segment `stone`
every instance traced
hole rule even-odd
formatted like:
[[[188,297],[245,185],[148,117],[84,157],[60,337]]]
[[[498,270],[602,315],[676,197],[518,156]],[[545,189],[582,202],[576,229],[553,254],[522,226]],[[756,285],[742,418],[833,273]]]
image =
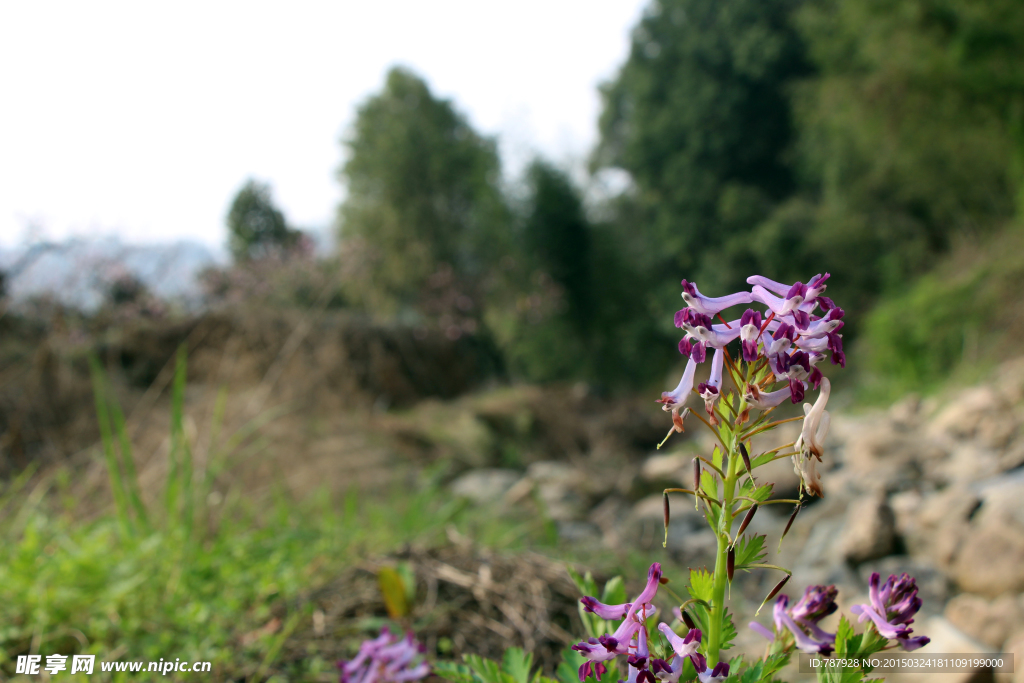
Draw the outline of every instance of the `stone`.
[[[1014,674],[996,674],[996,680],[1006,683],[1024,683],[1024,630],[1020,630],[1010,635],[1002,647],[1001,651],[1013,655],[1014,659]]]
[[[930,643],[916,652],[923,654],[934,653],[966,655],[987,654],[994,652],[991,648],[971,638],[959,630],[941,615],[914,623],[914,635],[926,635],[931,639]],[[916,673],[886,673],[885,680],[889,683],[912,683],[924,681],[939,683],[981,683],[994,680],[992,672],[988,670],[970,672],[926,674]]]
[[[838,547],[840,554],[846,561],[856,564],[883,557],[893,552],[895,545],[895,516],[885,497],[876,493],[857,500],[848,509]]]
[[[470,499],[479,504],[484,504],[498,501],[522,478],[522,474],[514,470],[502,469],[481,469],[467,472],[453,481],[450,487],[453,494]]]
[[[570,464],[554,461],[541,461],[531,464],[527,472],[527,477],[534,482],[538,500],[542,504],[544,514],[551,519],[560,522],[581,520],[584,516],[588,507],[587,476]]]
[[[991,447],[999,447],[1004,445],[1017,429],[1011,405],[1003,395],[990,386],[979,386],[959,392],[954,399],[933,418],[927,428],[931,434],[961,439],[975,438],[984,445]]]
[[[996,650],[1000,650],[1010,634],[1024,627],[1024,615],[1014,595],[1006,594],[990,600],[978,595],[963,593],[952,598],[946,605],[945,615],[949,622],[974,639]]]
[[[686,480],[687,472],[692,472],[692,460],[694,456],[692,453],[674,453],[661,455],[653,455],[647,458],[641,468],[641,476],[643,480],[650,482],[671,482],[676,485],[682,484]],[[692,479],[692,473],[688,476]]]
[[[952,569],[957,584],[965,591],[991,597],[1007,592],[1019,592],[1024,590],[1024,529],[1014,523],[991,519],[972,528],[963,540]]]

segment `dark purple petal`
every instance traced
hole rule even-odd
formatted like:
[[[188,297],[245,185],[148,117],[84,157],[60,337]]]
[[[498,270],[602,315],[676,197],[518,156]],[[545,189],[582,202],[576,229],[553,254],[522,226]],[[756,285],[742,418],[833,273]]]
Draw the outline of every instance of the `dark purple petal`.
[[[688,337],[683,337],[680,341],[678,345],[678,349],[680,354],[687,357],[691,356],[692,347],[692,343]]]
[[[789,387],[791,394],[791,401],[794,405],[800,403],[805,398],[805,390],[803,382],[795,379],[789,379]]]
[[[799,309],[795,309],[792,313],[794,318],[796,328],[800,330],[806,330],[810,324],[810,318],[808,313]]]
[[[706,346],[704,342],[698,342],[693,344],[691,348],[690,358],[697,363],[703,363],[706,359]]]
[[[798,280],[789,290],[784,298],[788,300],[797,297],[804,298],[806,293],[807,287],[800,282]]]
[[[809,381],[816,391],[819,387],[823,377],[822,373],[816,367],[812,369],[809,377]]]

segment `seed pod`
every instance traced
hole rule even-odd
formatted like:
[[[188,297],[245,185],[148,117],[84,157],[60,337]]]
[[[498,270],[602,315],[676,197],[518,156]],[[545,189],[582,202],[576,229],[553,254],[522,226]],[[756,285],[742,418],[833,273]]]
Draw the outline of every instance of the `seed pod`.
[[[688,628],[692,630],[692,629],[697,628],[692,618],[686,610],[681,610],[682,617],[684,622]]]
[[[668,492],[663,494],[664,530],[663,548],[667,547],[668,532],[670,519],[670,509]]]
[[[802,507],[802,504],[797,504],[794,509],[780,538],[780,544],[782,539],[786,536],[798,514]]]
[[[733,579],[735,568],[735,547],[731,544],[728,549],[727,556],[727,572],[728,580],[731,582]]]
[[[701,466],[700,462],[698,458],[693,458],[694,468],[694,491],[697,492],[700,490],[701,474]]]
[[[772,590],[765,599],[765,602],[769,601],[777,595],[792,576],[786,575]]]
[[[667,585],[670,581],[669,577],[661,576],[659,579],[659,584],[662,585]]]
[[[752,474],[751,464],[748,452],[744,444],[740,441],[739,447],[740,453],[746,470],[749,476],[753,479]]]
[[[739,528],[736,534],[737,538],[743,533],[753,518],[759,506],[755,503],[754,505],[753,503],[743,519]]]

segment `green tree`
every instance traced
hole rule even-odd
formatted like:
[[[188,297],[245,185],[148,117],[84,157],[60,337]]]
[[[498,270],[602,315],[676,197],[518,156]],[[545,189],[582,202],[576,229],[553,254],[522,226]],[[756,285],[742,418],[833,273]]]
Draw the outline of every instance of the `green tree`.
[[[418,305],[430,276],[449,271],[469,291],[476,291],[487,273],[508,249],[509,214],[500,189],[500,164],[494,141],[475,132],[462,114],[449,101],[435,97],[423,80],[403,68],[390,70],[383,90],[359,106],[354,124],[344,141],[349,157],[338,173],[348,193],[339,213],[339,233],[343,247],[354,240],[369,248],[372,282],[399,305]]]
[[[250,179],[243,186],[235,196],[227,216],[227,225],[229,232],[229,247],[235,260],[240,262],[286,252],[298,244],[299,232],[289,227],[281,211],[274,205],[269,185]]]
[[[815,206],[806,246],[823,255],[836,276],[837,289],[845,284],[851,306],[862,308],[880,293],[902,287],[914,276],[932,267],[937,256],[951,247],[958,238],[980,236],[1005,222],[1014,212],[1022,169],[1021,137],[1024,109],[1024,72],[1019,65],[1024,46],[1024,5],[1016,0],[825,0],[805,6],[798,18],[820,75],[795,91],[801,133],[798,147],[806,196]],[[794,224],[782,218],[778,225]]]
[[[568,318],[580,333],[585,333],[588,327],[593,301],[591,265],[592,256],[590,230],[581,196],[568,174],[543,160],[537,159],[529,167],[526,174],[529,193],[527,212],[524,228],[524,244],[527,248],[527,253],[538,267],[548,273],[564,292]]]
[[[600,122],[601,140],[594,157],[594,167],[618,167],[628,171],[635,186],[632,214],[643,217],[634,229],[637,238],[647,240],[644,251],[662,279],[675,285],[682,276],[698,280],[704,291],[719,292],[742,283],[753,262],[745,238],[773,207],[792,193],[796,181],[785,155],[795,136],[788,92],[792,82],[809,74],[804,45],[790,19],[801,0],[654,0],[633,33],[631,53],[615,79],[603,88],[604,108]]]

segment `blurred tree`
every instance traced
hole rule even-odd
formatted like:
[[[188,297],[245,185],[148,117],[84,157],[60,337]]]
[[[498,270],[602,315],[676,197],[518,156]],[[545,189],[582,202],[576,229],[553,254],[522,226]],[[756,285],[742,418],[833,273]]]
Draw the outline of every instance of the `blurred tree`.
[[[500,190],[500,165],[494,141],[476,133],[449,101],[434,97],[423,80],[403,68],[391,69],[382,92],[369,98],[358,108],[355,123],[345,141],[349,156],[338,175],[347,188],[347,197],[339,212],[339,236],[344,249],[347,241],[360,243],[370,251],[371,281],[398,305],[413,306],[421,303],[429,280],[453,277],[471,299],[491,267],[508,251],[509,213]]]
[[[281,211],[277,209],[273,202],[269,185],[249,179],[235,196],[227,217],[227,224],[229,231],[229,247],[234,258],[238,262],[261,258],[285,252],[295,247],[299,242],[300,233],[289,227]]]
[[[801,0],[654,0],[633,33],[631,54],[614,81],[603,87],[604,109],[600,122],[601,139],[593,159],[594,167],[618,167],[628,171],[635,186],[633,215],[640,214],[634,236],[648,241],[644,253],[663,281],[675,287],[682,276],[698,281],[703,291],[717,294],[742,283],[754,260],[744,242],[752,229],[769,214],[774,204],[792,194],[796,182],[784,155],[795,137],[788,91],[793,80],[809,75],[804,44],[790,20]]]
[[[796,91],[802,138],[798,148],[807,194],[817,205],[806,247],[822,254],[835,274],[834,282],[848,291],[847,304],[861,308],[881,292],[903,287],[909,278],[931,267],[937,255],[949,248],[957,236],[977,237],[1012,216],[1023,170],[1024,76],[1020,56],[1024,50],[1024,4],[1016,0],[824,0],[805,6],[798,21],[821,75]]]
[[[528,207],[524,228],[524,244],[527,248],[527,254],[539,268],[547,272],[564,292],[568,318],[579,333],[585,333],[588,327],[593,297],[591,277],[591,250],[590,229],[580,195],[568,174],[543,160],[537,159],[529,167],[526,174],[529,191]]]

